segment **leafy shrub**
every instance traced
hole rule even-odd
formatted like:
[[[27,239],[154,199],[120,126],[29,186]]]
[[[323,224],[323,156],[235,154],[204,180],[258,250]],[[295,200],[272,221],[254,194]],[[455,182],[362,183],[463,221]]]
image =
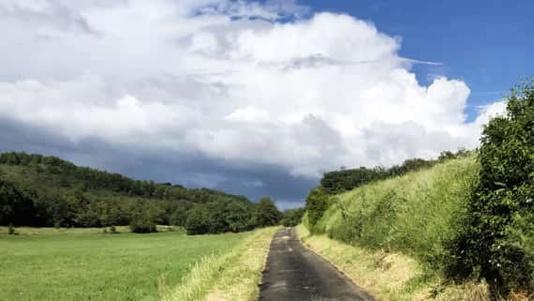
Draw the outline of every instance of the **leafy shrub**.
[[[144,217],[136,217],[134,218],[133,218],[129,226],[131,231],[134,233],[148,233],[157,232],[157,228],[155,223],[149,219]]]
[[[235,202],[231,202],[231,203],[224,207],[223,214],[224,222],[227,228],[223,230],[234,232],[239,232],[249,230],[251,230],[253,226],[251,222],[252,216],[252,210],[244,204]]]
[[[450,244],[451,259],[447,271],[450,276],[458,278],[474,277],[485,278],[492,287],[495,294],[506,292],[511,289],[530,290],[534,289],[534,116],[534,84],[528,84],[513,92],[508,101],[506,116],[498,117],[490,121],[483,131],[479,159],[481,166],[478,183],[472,192],[469,204],[469,213],[465,222],[466,226]]]
[[[17,234],[14,226],[12,225],[14,224],[9,224],[8,229],[8,235],[15,235]]]
[[[308,222],[310,227],[310,231],[313,232],[313,228],[323,215],[328,208],[329,204],[329,196],[321,187],[317,187],[310,192],[307,197],[306,202],[306,206],[305,208],[307,212],[308,218]]]
[[[261,198],[256,207],[254,214],[254,220],[255,224],[259,227],[263,227],[275,225],[279,223],[282,217],[281,212],[277,208],[274,203],[270,198]]]
[[[252,206],[245,202],[230,200],[218,202],[211,202],[195,206],[187,212],[186,218],[184,226],[188,234],[222,233],[225,232],[239,232],[253,229],[255,227],[260,225],[253,222],[253,215],[256,205]]]
[[[210,232],[211,223],[208,211],[201,208],[198,206],[188,211],[188,215],[185,224],[185,228],[188,235],[203,234]]]
[[[298,208],[296,209],[290,209],[283,212],[283,216],[281,222],[283,226],[288,227],[292,227],[296,226],[300,223],[305,211],[304,212],[304,208]]]

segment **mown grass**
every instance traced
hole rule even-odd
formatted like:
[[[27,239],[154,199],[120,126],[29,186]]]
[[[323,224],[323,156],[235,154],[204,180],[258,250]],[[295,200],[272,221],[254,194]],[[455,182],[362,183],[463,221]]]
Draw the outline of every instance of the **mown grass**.
[[[0,260],[0,300],[159,300],[167,292],[165,288],[174,287],[189,279],[189,274],[202,258],[220,257],[233,251],[256,232],[233,234],[186,236],[181,231],[144,234],[121,233],[116,235],[102,233],[102,229],[53,229],[17,228],[18,235],[7,235],[7,230],[3,227],[0,232],[0,249],[2,253]],[[127,231],[122,228],[118,231]]]
[[[398,177],[365,185],[348,192],[333,197],[332,204],[313,229],[320,233],[326,233],[330,237],[347,243],[374,250],[394,251],[413,257],[423,264],[423,268],[435,271],[442,267],[445,253],[444,243],[454,237],[462,218],[466,214],[468,197],[471,189],[475,182],[479,166],[474,157],[470,156],[445,162],[428,169],[414,172]]]

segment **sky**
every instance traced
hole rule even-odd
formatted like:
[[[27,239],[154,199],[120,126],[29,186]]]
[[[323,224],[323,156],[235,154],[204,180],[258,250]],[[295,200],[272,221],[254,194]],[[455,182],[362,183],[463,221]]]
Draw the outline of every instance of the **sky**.
[[[301,206],[309,189],[318,183],[323,172],[341,167],[390,166],[412,157],[434,158],[442,151],[477,147],[483,125],[492,117],[504,111],[506,94],[512,86],[533,73],[534,40],[528,30],[534,28],[533,1],[333,1],[131,0],[106,1],[102,0],[0,0],[0,151],[22,151],[59,156],[81,165],[123,173],[135,178],[217,189],[245,195],[253,200],[270,195],[281,208]]]

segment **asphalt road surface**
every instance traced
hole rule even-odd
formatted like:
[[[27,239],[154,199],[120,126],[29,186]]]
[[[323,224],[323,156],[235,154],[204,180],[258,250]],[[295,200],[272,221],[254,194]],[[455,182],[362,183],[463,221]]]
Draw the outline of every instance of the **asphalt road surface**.
[[[344,275],[339,272],[328,262],[303,246],[297,237],[294,229],[284,228],[276,233],[271,244],[266,266],[260,287],[260,301],[332,301],[337,300],[341,301],[350,300],[374,300],[371,296],[359,288]]]

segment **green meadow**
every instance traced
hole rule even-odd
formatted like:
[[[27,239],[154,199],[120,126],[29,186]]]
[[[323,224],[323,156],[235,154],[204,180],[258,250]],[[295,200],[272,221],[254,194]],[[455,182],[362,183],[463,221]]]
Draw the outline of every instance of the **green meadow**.
[[[170,231],[147,234],[138,234],[128,233],[126,228],[119,228],[119,234],[104,234],[102,229],[92,228],[86,229],[16,228],[18,235],[7,235],[7,228],[3,226],[0,230],[0,269],[1,273],[0,290],[0,300],[160,300],[168,288],[177,286],[187,280],[187,276],[197,263],[208,257],[221,256],[231,251],[254,232],[215,235],[187,236],[181,231]]]

